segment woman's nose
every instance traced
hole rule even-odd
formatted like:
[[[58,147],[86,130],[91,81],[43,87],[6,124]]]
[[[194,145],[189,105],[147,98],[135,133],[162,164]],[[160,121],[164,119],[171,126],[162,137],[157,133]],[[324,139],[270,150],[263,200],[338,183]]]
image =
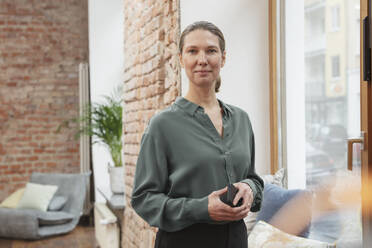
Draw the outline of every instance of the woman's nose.
[[[207,59],[205,54],[204,52],[200,52],[198,56],[198,64],[205,64],[207,63]]]

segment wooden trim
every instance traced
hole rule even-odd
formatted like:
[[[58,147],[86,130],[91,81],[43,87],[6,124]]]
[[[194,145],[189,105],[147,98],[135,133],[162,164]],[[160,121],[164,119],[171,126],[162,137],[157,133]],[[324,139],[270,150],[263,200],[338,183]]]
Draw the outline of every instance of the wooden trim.
[[[368,148],[372,146],[372,138],[369,134],[369,130],[372,130],[372,91],[371,82],[363,81],[363,49],[363,20],[369,13],[369,8],[372,6],[369,6],[368,0],[360,0],[360,28],[361,32],[360,37],[360,84],[361,110],[361,131],[364,131],[366,134],[363,145],[364,149],[361,154],[362,169],[362,173],[361,177],[362,181],[362,215],[363,237],[363,247],[371,247],[372,241],[371,235],[372,231],[372,209],[370,205],[368,205],[369,200],[370,196],[369,188],[372,183],[372,174],[371,170],[372,166],[372,149]]]
[[[269,0],[269,67],[270,75],[269,84],[270,112],[270,154],[271,156],[270,171],[273,175],[278,169],[278,113],[278,102],[277,91],[278,87],[277,82],[277,44],[276,40],[277,34],[277,30],[276,26],[277,18],[276,11],[277,13],[277,5],[276,0]]]

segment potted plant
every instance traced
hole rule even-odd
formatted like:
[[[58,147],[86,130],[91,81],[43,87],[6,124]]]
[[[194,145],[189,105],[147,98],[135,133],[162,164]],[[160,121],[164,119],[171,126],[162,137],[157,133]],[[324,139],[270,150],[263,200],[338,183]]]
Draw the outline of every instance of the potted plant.
[[[120,94],[122,88],[118,87],[111,95],[103,96],[104,100],[102,102],[89,104],[82,110],[83,114],[77,118],[72,119],[65,121],[58,127],[58,131],[63,127],[69,127],[69,123],[73,122],[77,124],[77,130],[75,134],[75,138],[78,138],[82,135],[87,135],[92,137],[92,143],[94,144],[98,143],[104,145],[108,150],[112,158],[113,166],[109,164],[108,168],[110,176],[110,185],[113,193],[124,193],[124,169],[122,161],[122,105],[123,101]]]

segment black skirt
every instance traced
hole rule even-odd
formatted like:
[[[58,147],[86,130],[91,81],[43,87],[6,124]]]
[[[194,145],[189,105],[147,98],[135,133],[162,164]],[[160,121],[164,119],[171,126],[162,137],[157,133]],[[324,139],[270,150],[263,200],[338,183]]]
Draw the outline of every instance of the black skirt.
[[[176,232],[169,232],[159,229],[156,235],[155,248],[226,248],[248,248],[247,234],[247,230],[243,219],[238,221],[232,222],[225,224],[214,224],[198,223]]]

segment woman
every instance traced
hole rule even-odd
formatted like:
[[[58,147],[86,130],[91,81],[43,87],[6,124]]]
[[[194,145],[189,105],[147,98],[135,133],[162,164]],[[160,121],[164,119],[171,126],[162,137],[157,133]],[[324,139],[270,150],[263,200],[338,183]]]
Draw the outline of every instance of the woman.
[[[185,97],[178,97],[173,105],[153,116],[142,137],[141,147],[137,163],[131,203],[135,211],[152,226],[160,227],[156,237],[155,247],[195,247],[232,247],[236,248],[247,247],[247,235],[243,219],[250,211],[254,212],[260,209],[264,181],[255,174],[254,157],[254,138],[250,121],[247,114],[241,109],[224,103],[216,98],[221,82],[219,73],[225,62],[225,41],[222,33],[214,24],[202,21],[191,24],[181,34],[179,45],[179,56],[181,65],[185,70],[189,80],[189,91]],[[232,183],[238,190],[233,202],[234,208],[220,201],[220,196],[226,192],[228,183]],[[240,206],[235,206],[242,197],[244,203]]]

